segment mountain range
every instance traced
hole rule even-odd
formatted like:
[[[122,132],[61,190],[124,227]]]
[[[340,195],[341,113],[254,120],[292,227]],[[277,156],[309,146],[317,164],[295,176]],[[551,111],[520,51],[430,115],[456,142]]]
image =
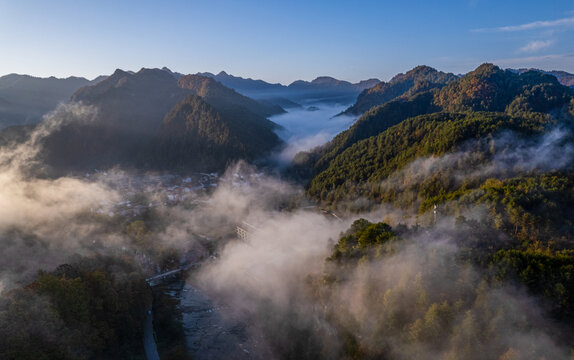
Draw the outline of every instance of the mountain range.
[[[58,79],[54,77],[42,78],[25,75],[11,74],[0,77],[0,129],[14,125],[35,124],[42,120],[42,116],[56,108],[58,104],[67,102],[78,91],[78,100],[82,95],[80,89],[120,75],[115,73],[109,76],[99,76],[92,80],[79,77],[72,77],[64,79]],[[215,75],[209,72],[195,74],[207,78],[212,78],[226,88],[232,89],[241,94],[258,100],[259,106],[267,105],[268,109],[259,114],[267,116],[282,112],[279,108],[294,108],[302,106],[297,102],[312,100],[317,101],[348,103],[354,101],[356,97],[361,91],[381,82],[377,79],[365,80],[355,84],[330,77],[320,77],[310,82],[299,80],[294,82],[288,86],[234,76],[223,71]],[[177,80],[186,75],[164,68],[160,69]],[[134,71],[124,71],[120,70],[121,74],[135,75]],[[244,98],[243,105],[250,101]]]
[[[491,64],[483,64],[473,71],[459,78],[446,75],[440,75],[449,79],[446,85],[417,88],[413,86],[406,92],[395,92],[395,97],[387,96],[388,101],[368,109],[348,130],[341,133],[328,143],[310,152],[298,154],[295,168],[299,175],[310,177],[309,193],[313,196],[328,202],[336,202],[362,194],[377,197],[377,190],[359,190],[354,187],[382,180],[405,164],[421,156],[438,155],[455,149],[467,140],[491,136],[506,129],[529,129],[533,127],[543,132],[553,124],[569,128],[574,114],[574,90],[559,83],[556,77],[535,71],[520,73],[502,69]],[[444,126],[446,130],[437,130]],[[426,72],[434,72],[426,68]]]
[[[370,79],[361,81],[355,84],[326,76],[318,77],[311,81],[298,80],[293,82],[287,86],[280,84],[273,84],[260,80],[247,79],[230,75],[223,71],[216,75],[209,73],[199,73],[199,75],[211,77],[225,85],[247,96],[260,100],[276,103],[290,104],[291,101],[291,107],[296,106],[298,102],[304,101],[338,103],[345,104],[354,101],[356,96],[362,91],[371,87],[379,83],[379,79]]]
[[[110,76],[96,84],[80,88],[71,97],[71,103],[95,107],[98,111],[89,122],[78,120],[66,123],[43,139],[42,160],[54,171],[71,171],[110,167],[115,165],[151,169],[163,169],[186,165],[187,170],[223,170],[227,163],[239,158],[251,160],[268,152],[282,143],[273,131],[276,126],[265,118],[271,115],[283,112],[283,108],[260,103],[244,96],[210,78],[194,75],[175,77],[165,70],[144,68],[136,73],[117,70]],[[257,131],[258,141],[254,141],[254,130]],[[196,163],[189,163],[189,159],[196,159]]]
[[[39,78],[26,75],[11,74],[0,77],[0,129],[8,126],[15,125],[31,124],[39,122],[44,114],[54,109],[59,103],[68,101],[71,95],[78,89],[84,86],[96,83],[103,79],[99,77],[91,81],[80,77],[71,77],[64,79],[58,79],[54,77],[46,78]]]
[[[356,102],[343,113],[354,115],[362,115],[349,129],[339,134],[330,142],[312,152],[299,154],[294,171],[304,177],[315,176],[328,169],[333,161],[349,148],[411,117],[438,112],[489,111],[513,113],[548,112],[567,103],[570,95],[553,75],[541,71],[503,70],[488,63],[463,76],[441,72],[427,66],[419,66],[386,82],[373,79],[354,84],[329,77],[320,77],[312,81],[295,81],[288,86],[232,76],[224,72],[215,75],[208,73],[185,75],[166,69],[142,69],[137,72],[118,70],[108,77],[100,77],[92,81],[81,78],[57,79],[41,79],[11,74],[0,79],[0,120],[25,124],[36,123],[41,115],[69,96],[70,102],[93,106],[98,109],[96,120],[90,123],[67,124],[44,140],[44,160],[55,168],[69,169],[112,166],[116,164],[152,168],[182,165],[191,158],[198,160],[202,149],[191,144],[218,137],[226,141],[214,141],[201,164],[216,164],[213,168],[221,168],[229,161],[243,157],[252,159],[281,145],[273,130],[278,127],[265,118],[285,111],[278,103],[286,104],[286,108],[299,105],[295,101],[349,101],[357,95]],[[31,127],[6,130],[0,138],[4,144],[14,137],[21,138]],[[13,117],[18,99],[27,106],[28,115],[24,120]],[[252,141],[258,131],[262,132],[262,141]],[[568,73],[559,72],[563,83],[568,81]],[[245,96],[241,92],[255,94],[259,101]],[[256,132],[236,124],[249,124]],[[170,138],[179,145],[169,146]],[[223,161],[223,154],[230,155],[228,161]],[[192,148],[194,155],[186,154]]]
[[[95,245],[94,238],[110,234],[112,242],[137,248],[132,259],[154,259],[155,256],[166,260],[150,264],[150,272],[169,262],[173,268],[181,266],[179,253],[161,245],[164,235],[171,243],[182,234],[187,243],[195,237],[195,223],[202,223],[204,215],[225,234],[208,242],[210,249],[222,249],[222,256],[210,261],[208,274],[226,261],[247,258],[272,264],[277,282],[270,282],[272,286],[261,292],[262,283],[231,266],[212,291],[242,308],[248,319],[261,328],[257,333],[278,359],[570,359],[574,348],[574,89],[568,86],[568,75],[537,70],[504,70],[486,62],[469,73],[458,76],[421,65],[386,82],[366,83],[359,93],[359,86],[325,77],[286,86],[226,75],[187,75],[171,72],[169,69],[118,70],[100,82],[85,84],[70,96],[70,102],[58,109],[66,121],[42,139],[40,156],[50,171],[70,172],[117,166],[175,173],[188,171],[223,171],[231,163],[242,158],[254,164],[283,145],[275,133],[279,126],[268,119],[286,110],[279,103],[307,103],[329,97],[334,102],[354,94],[356,102],[344,112],[360,118],[328,143],[297,155],[292,165],[284,170],[271,169],[305,188],[306,198],[298,191],[283,196],[279,178],[254,188],[256,202],[271,197],[274,206],[266,206],[268,231],[252,232],[252,238],[240,243],[231,238],[239,217],[229,215],[234,195],[226,186],[205,201],[166,205],[165,211],[150,211],[125,221],[122,216],[79,213],[70,218],[52,209],[55,202],[77,201],[77,192],[64,192],[64,201],[53,195],[62,188],[48,186],[39,225],[33,226],[29,237],[19,225],[8,226],[5,242],[9,248],[22,239],[28,253],[37,241],[42,255],[51,244],[42,240],[47,211],[61,219],[62,228],[49,236],[62,237],[88,232],[87,242]],[[143,318],[150,320],[151,294],[137,260],[132,260],[127,249],[107,259],[85,256],[52,272],[39,272],[35,280],[20,289],[10,290],[1,302],[0,351],[12,358],[130,358],[131,350],[118,351],[127,344],[143,357],[141,332]],[[0,132],[0,146],[24,141],[32,131],[49,128],[49,116],[40,124],[12,126]],[[31,202],[38,196],[34,182],[18,178],[22,202]],[[105,221],[105,234],[98,225],[94,234],[86,226],[68,227],[68,222],[90,225],[86,218]],[[154,329],[168,316],[160,307],[153,305]],[[246,97],[241,88],[255,93],[269,92],[265,102]],[[240,212],[255,219],[263,211],[252,211],[242,199]],[[302,263],[309,244],[319,253],[308,258],[311,268]],[[268,259],[297,260],[285,268]],[[36,207],[24,203],[25,222]],[[315,206],[332,221],[309,211]],[[241,192],[250,186],[248,181],[233,189]],[[290,284],[275,297],[278,284]],[[12,98],[0,100],[0,105],[9,106]],[[363,213],[381,222],[358,218]],[[42,190],[50,180],[37,181]],[[338,232],[347,221],[348,231]],[[227,86],[216,78],[227,78]]]

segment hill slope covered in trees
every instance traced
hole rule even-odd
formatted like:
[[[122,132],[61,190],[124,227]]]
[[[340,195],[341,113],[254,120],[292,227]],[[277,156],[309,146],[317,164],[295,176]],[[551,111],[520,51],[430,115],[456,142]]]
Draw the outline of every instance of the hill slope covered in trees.
[[[559,84],[555,77],[535,72],[528,72],[520,75],[509,71],[504,71],[492,64],[483,64],[474,71],[440,89],[427,90],[408,97],[393,100],[384,104],[373,107],[360,118],[347,130],[341,133],[328,143],[308,153],[302,153],[297,156],[295,170],[302,176],[317,174],[325,170],[334,159],[359,141],[375,136],[410,117],[437,112],[497,111],[518,116],[525,113],[528,118],[534,113],[540,114],[549,113],[555,118],[568,117],[568,107],[573,96],[572,90]]]

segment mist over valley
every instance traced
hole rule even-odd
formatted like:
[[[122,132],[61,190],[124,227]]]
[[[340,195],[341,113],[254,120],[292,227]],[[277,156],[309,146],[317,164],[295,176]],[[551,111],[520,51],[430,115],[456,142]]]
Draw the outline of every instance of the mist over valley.
[[[574,238],[574,92],[565,72],[509,70],[487,62],[459,76],[420,65],[384,81],[373,79],[352,83],[325,76],[284,85],[219,73],[183,74],[164,69],[119,70],[94,80],[57,81],[8,75],[0,81],[0,158],[0,359],[571,359],[574,353]],[[28,99],[18,113],[9,106],[15,98]],[[29,86],[37,88],[37,98],[22,95]]]

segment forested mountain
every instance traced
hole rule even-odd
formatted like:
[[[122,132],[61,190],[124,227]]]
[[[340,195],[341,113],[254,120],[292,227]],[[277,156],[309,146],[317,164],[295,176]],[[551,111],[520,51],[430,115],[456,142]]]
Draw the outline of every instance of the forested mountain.
[[[82,116],[60,127],[43,140],[43,160],[53,168],[67,170],[107,167],[119,164],[145,166],[145,149],[159,129],[163,116],[179,101],[185,97],[186,92],[177,85],[177,80],[169,73],[156,69],[143,69],[133,74],[118,69],[106,79],[95,85],[82,88],[72,96],[71,101],[93,111],[87,122]]]
[[[460,113],[437,112],[433,114],[423,115],[409,118],[375,136],[357,142],[344,151],[331,162],[328,168],[317,175],[311,182],[309,189],[311,195],[330,202],[337,202],[341,200],[365,196],[379,202],[386,196],[381,191],[379,185],[393,173],[420,157],[441,156],[453,151],[469,140],[478,140],[487,136],[491,138],[502,131],[511,131],[523,137],[527,137],[533,133],[540,133],[552,123],[549,117],[514,117],[501,113],[478,112]],[[476,157],[484,162],[496,155],[493,149],[483,149],[486,145],[479,142],[474,145],[479,153]],[[512,144],[504,144],[498,151],[508,151]],[[476,166],[474,162],[460,165]],[[496,143],[492,141],[488,143],[494,147]],[[440,192],[428,195],[439,195]],[[444,174],[446,180],[450,177]]]
[[[553,117],[560,117],[565,114],[564,110],[574,94],[572,90],[559,84],[555,77],[535,72],[529,72],[519,75],[509,71],[505,71],[491,64],[483,64],[474,71],[452,82],[440,90],[436,88],[400,98],[372,108],[361,117],[347,130],[336,136],[332,141],[308,153],[301,153],[295,159],[297,163],[295,167],[299,174],[305,176],[325,170],[333,159],[340,155],[353,144],[378,134],[410,117],[434,112],[495,111],[516,115],[535,113],[544,113],[553,111]]]
[[[120,70],[98,84],[80,89],[71,98],[73,104],[77,104],[93,111],[88,120],[81,117],[63,125],[44,139],[43,160],[56,169],[81,169],[99,167],[108,167],[118,163],[127,166],[153,168],[158,166],[165,167],[163,160],[173,161],[186,157],[198,157],[200,153],[192,155],[166,153],[168,146],[159,151],[153,147],[160,143],[165,144],[165,129],[162,129],[162,121],[170,111],[189,95],[197,95],[216,109],[218,114],[227,119],[232,119],[243,126],[259,129],[270,129],[269,121],[264,117],[284,111],[280,107],[262,104],[237,93],[210,78],[195,75],[181,76],[177,79],[168,71],[156,69],[142,69],[136,73],[131,73]],[[234,138],[234,131],[241,129],[241,125],[227,129],[231,134],[220,134],[215,132],[221,128],[215,127],[206,129],[210,136],[253,142],[254,146],[241,149],[236,146],[233,158],[254,158],[256,150],[267,150],[271,147],[259,147],[256,141],[244,137]],[[279,139],[268,130],[261,135],[262,143],[278,145]],[[201,168],[199,163],[187,163],[190,168]],[[159,158],[157,154],[165,155],[166,159]],[[201,154],[207,154],[208,150],[203,149]],[[207,166],[207,160],[202,162],[202,166]],[[201,151],[196,146],[193,151]],[[221,162],[216,163],[221,166],[226,165]]]
[[[54,77],[46,78],[39,78],[26,75],[11,74],[0,77],[0,129],[12,125],[20,125],[37,123],[42,119],[42,115],[54,109],[60,102],[66,102],[75,91],[84,86],[98,82],[100,78],[90,81],[84,78],[75,77],[71,77],[64,79],[59,79]]]
[[[374,106],[383,104],[387,102],[402,96],[406,98],[421,92],[436,88],[440,88],[456,79],[456,76],[451,73],[444,73],[427,66],[418,66],[404,74],[399,74],[392,78],[388,83],[382,82],[364,90],[360,93],[355,104],[347,109],[344,113],[347,114],[360,115]]]
[[[531,241],[521,246],[519,241],[509,239],[487,224],[460,216],[452,226],[433,231],[433,227],[391,226],[385,222],[372,223],[364,219],[357,219],[346,232],[342,233],[329,258],[323,278],[317,280],[313,289],[325,307],[325,318],[333,332],[339,335],[340,353],[333,357],[364,359],[424,359],[431,352],[436,359],[570,359],[573,310],[571,269],[574,264],[574,254],[571,249],[556,249]],[[554,197],[571,184],[571,180],[563,183],[552,176],[535,180],[530,188]],[[493,201],[496,193],[509,192],[504,200],[513,201],[525,195],[513,189],[517,184],[508,183],[499,188],[499,183],[485,188],[485,202]],[[520,283],[545,306],[542,314],[513,287]],[[355,290],[352,300],[337,303],[337,295],[350,289]],[[352,306],[356,301],[370,311],[357,313]],[[555,339],[549,347],[544,338],[542,328]],[[572,206],[571,198],[566,201],[550,202],[551,205]],[[555,327],[560,322],[567,327]]]
[[[367,112],[348,129],[342,132],[329,142],[307,153],[298,153],[294,160],[295,167],[303,177],[324,170],[334,158],[340,154],[346,149],[359,141],[370,137],[383,131],[407,118],[421,114],[429,113],[437,111],[439,109],[432,103],[433,93],[424,93],[414,96],[407,100],[393,101],[380,106],[374,107]]]
[[[358,220],[340,238],[327,262],[327,269],[313,289],[322,304],[332,304],[334,295],[356,285],[357,278],[347,274],[364,274],[361,301],[371,310],[363,316],[355,314],[344,304],[327,308],[325,318],[360,319],[355,321],[327,321],[344,340],[341,358],[424,358],[429,350],[440,359],[567,358],[568,351],[546,348],[541,341],[532,341],[531,346],[524,348],[500,335],[501,324],[513,334],[536,328],[543,322],[551,321],[564,326],[552,333],[571,349],[574,285],[571,270],[574,265],[574,221],[574,91],[558,83],[556,77],[538,72],[513,73],[485,63],[475,70],[443,87],[388,102],[370,109],[349,129],[321,148],[298,156],[301,162],[300,173],[317,171],[308,186],[308,194],[341,213],[378,209],[381,205],[391,213],[414,214],[417,223],[410,227],[395,219],[394,225]],[[540,302],[544,315],[531,315],[518,321],[507,304],[520,307],[515,297],[505,296],[501,302],[493,293],[508,292],[508,285],[521,287]],[[479,356],[468,349],[482,349]]]
[[[442,89],[435,97],[435,103],[445,111],[525,111],[544,112],[559,107],[568,101],[572,95],[571,91],[560,84],[554,76],[531,71],[519,75],[507,70],[503,70],[491,64],[484,64]]]
[[[87,105],[95,105],[98,109],[98,122],[111,126],[148,134],[153,133],[158,129],[162,118],[175,104],[186,96],[186,91],[179,87],[176,79],[168,72],[157,69],[143,69],[133,74],[119,69],[103,81],[93,86],[87,86],[77,91],[70,99],[74,102],[81,102]]]

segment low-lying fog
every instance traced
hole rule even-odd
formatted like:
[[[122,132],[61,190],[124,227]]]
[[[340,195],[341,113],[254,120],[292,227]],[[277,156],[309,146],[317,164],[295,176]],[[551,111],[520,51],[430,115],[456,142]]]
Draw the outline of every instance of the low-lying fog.
[[[309,150],[325,143],[342,131],[346,130],[354,121],[355,117],[342,115],[336,116],[347,108],[348,105],[321,103],[310,103],[304,105],[300,108],[292,108],[286,113],[271,117],[270,119],[285,128],[277,133],[288,145],[278,156],[279,162],[284,164],[290,162],[298,152]]]

